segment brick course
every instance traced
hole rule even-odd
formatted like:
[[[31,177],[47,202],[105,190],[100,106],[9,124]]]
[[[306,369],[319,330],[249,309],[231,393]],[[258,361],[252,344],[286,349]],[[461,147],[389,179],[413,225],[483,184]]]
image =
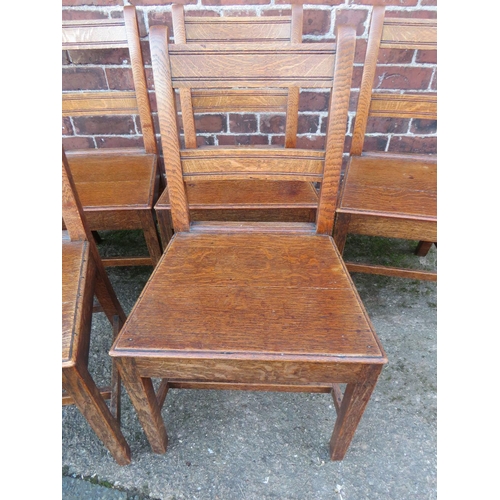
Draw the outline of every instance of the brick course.
[[[335,29],[341,23],[348,23],[356,27],[357,43],[345,151],[349,151],[370,20],[372,0],[308,0],[304,10],[303,43],[335,42]],[[202,114],[195,117],[199,145],[237,145],[284,144],[285,118],[283,114],[236,113]],[[110,51],[62,52],[62,90],[131,90],[133,86],[128,50]],[[385,49],[380,52],[375,85],[378,89],[386,91],[397,90],[427,93],[437,90],[437,52]],[[119,117],[96,119],[74,117],[62,119],[63,143],[67,149],[133,146],[142,145],[138,117]],[[435,153],[437,146],[437,121],[427,120],[373,119],[369,120],[364,150],[369,151],[390,151],[424,153]],[[288,0],[189,0],[185,8],[190,16],[249,16],[290,15],[291,8]],[[302,89],[299,101],[298,147],[318,149],[324,146],[326,123],[325,118],[329,103],[329,93],[322,90]],[[124,2],[136,5],[138,15],[142,45],[154,122],[159,140],[157,111],[148,41],[149,27],[158,24],[166,24],[172,36],[171,2],[160,0],[135,0]],[[101,19],[122,17],[123,0],[62,0],[62,19]],[[388,15],[395,17],[406,15],[416,18],[435,18],[437,14],[436,0],[384,0]]]

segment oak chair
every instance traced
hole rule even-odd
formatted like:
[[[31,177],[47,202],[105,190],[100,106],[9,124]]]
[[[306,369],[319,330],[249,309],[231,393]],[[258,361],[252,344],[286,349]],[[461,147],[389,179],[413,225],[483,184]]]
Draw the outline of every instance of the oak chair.
[[[256,179],[223,180],[209,183],[201,182],[194,179],[186,185],[191,217],[195,221],[225,220],[230,221],[244,220],[249,221],[314,221],[318,197],[317,191],[311,182],[295,181],[282,181],[271,183]],[[299,88],[291,87],[287,89],[179,89],[179,96],[185,147],[189,149],[197,149],[197,142],[194,113],[226,113],[236,110],[247,113],[267,113],[286,112],[285,148],[294,148],[296,144],[299,96]],[[185,16],[183,1],[172,5],[172,14],[175,43],[228,43],[291,42],[298,43],[302,42],[303,6],[299,3],[292,4],[291,16],[232,17],[201,18],[193,16]],[[164,190],[155,206],[161,237],[165,246],[172,234],[171,209],[168,190]]]
[[[385,7],[374,6],[353,134],[350,156],[341,190],[335,225],[334,239],[340,252],[343,253],[348,233],[414,240],[420,241],[415,254],[425,255],[433,242],[437,242],[437,155],[404,154],[385,152],[362,152],[369,117],[417,118],[433,120],[437,118],[437,99],[435,94],[402,93],[373,91],[379,48],[436,50],[437,40],[437,25],[435,19],[385,18]],[[438,275],[433,272],[346,262],[349,272],[361,272],[435,281]]]
[[[63,405],[75,404],[79,409],[97,435],[107,447],[120,466],[130,463],[130,450],[120,430],[120,387],[121,383],[118,371],[113,369],[111,386],[106,388],[98,388],[88,370],[88,362],[94,294],[112,326],[115,337],[126,317],[113,289],[100,258],[97,248],[85,219],[64,151],[62,155],[62,213],[67,230],[63,231],[62,252],[62,361]],[[111,399],[110,410],[106,404],[105,399]]]
[[[338,414],[330,444],[331,459],[342,460],[387,358],[331,237],[344,143],[356,36],[353,28],[339,27],[336,44],[213,44],[169,44],[166,26],[154,26],[149,33],[160,126],[175,233],[109,353],[117,361],[124,383],[154,453],[165,453],[168,439],[160,410],[169,388],[224,389],[331,393]],[[325,152],[274,146],[248,147],[209,146],[191,149],[179,147],[174,90],[178,88],[227,88],[232,87],[257,88],[331,88],[331,99]],[[278,183],[284,179],[322,182],[315,222],[277,222],[191,221],[186,185],[193,180],[208,182],[249,178]],[[152,378],[163,379],[157,391],[153,389]],[[341,384],[347,384],[342,395]]]
[[[161,254],[161,245],[154,218],[154,204],[158,198],[159,178],[157,159],[157,149],[140,44],[136,12],[134,6],[124,6],[122,19],[64,21],[62,29],[62,49],[70,52],[81,50],[96,50],[125,48],[129,50],[135,91],[105,91],[63,92],[63,116],[77,120],[81,117],[107,117],[115,115],[139,116],[144,148],[105,148],[67,151],[67,156],[88,223],[92,231],[142,229],[147,245],[149,256],[103,258],[104,266],[145,265],[155,265]]]

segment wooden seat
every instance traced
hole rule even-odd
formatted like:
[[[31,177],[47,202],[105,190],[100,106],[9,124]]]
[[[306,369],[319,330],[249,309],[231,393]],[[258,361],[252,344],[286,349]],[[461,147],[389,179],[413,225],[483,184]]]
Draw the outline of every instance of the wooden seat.
[[[332,460],[342,460],[387,358],[331,237],[345,136],[355,44],[355,30],[340,26],[336,44],[252,44],[207,46],[195,44],[169,45],[165,26],[153,26],[150,33],[153,72],[158,99],[159,121],[166,162],[166,171],[175,233],[109,353],[119,365],[123,381],[154,452],[165,453],[168,439],[160,411],[169,388],[225,389],[332,393],[338,415],[329,447]],[[277,147],[206,147],[195,149],[179,149],[174,88],[203,88],[248,87],[320,87],[332,90],[325,152]],[[260,182],[319,181],[322,187],[315,222],[191,221],[187,186],[195,178],[205,183],[252,178]],[[163,379],[156,393],[153,387],[152,378]],[[341,384],[347,384],[342,395]]]
[[[312,183],[281,181],[270,184],[246,179],[207,183],[194,180],[187,184],[188,197],[192,220],[199,221],[221,220],[232,221],[296,221],[313,222],[318,201],[317,191]],[[194,113],[224,113],[238,111],[248,113],[269,113],[286,112],[285,147],[295,148],[298,121],[299,88],[289,89],[189,89],[183,88],[179,90],[185,146],[189,148],[197,148]],[[204,18],[185,16],[183,4],[179,3],[172,5],[172,11],[175,43],[240,43],[289,42],[300,43],[302,39],[303,7],[300,3],[293,4],[291,16],[233,17]],[[164,190],[155,207],[162,239],[165,246],[172,234],[172,228],[168,190]]]
[[[79,409],[95,432],[107,447],[120,466],[130,463],[130,450],[120,430],[120,376],[114,368],[110,387],[98,389],[87,367],[88,361],[94,294],[113,327],[115,337],[126,318],[105,271],[85,220],[68,164],[63,150],[62,173],[62,198],[63,204],[62,211],[67,230],[63,232],[62,251],[62,366],[63,404],[76,404]],[[105,399],[111,399],[111,412],[106,404]]]
[[[384,93],[373,90],[379,48],[436,50],[436,19],[385,18],[384,7],[376,6],[373,11],[366,57],[357,109],[349,162],[345,174],[337,211],[334,238],[339,250],[343,253],[348,233],[415,240],[420,242],[416,251],[416,255],[425,255],[433,242],[437,242],[437,155],[363,152],[363,148],[368,117],[437,119],[436,94]],[[438,278],[435,272],[345,262],[350,272],[362,272],[434,281]]]
[[[123,9],[124,19],[64,21],[62,31],[63,39],[62,50],[68,50],[70,55],[76,50],[93,50],[129,48],[135,91],[84,91],[63,93],[63,116],[77,120],[81,117],[108,117],[114,115],[138,115],[144,143],[144,148],[91,149],[67,151],[67,156],[89,226],[92,231],[111,230],[142,230],[150,254],[146,256],[102,258],[105,266],[142,265],[155,265],[161,254],[161,245],[154,218],[153,206],[157,199],[160,180],[157,163],[157,149],[142,56],[135,7],[127,6]]]

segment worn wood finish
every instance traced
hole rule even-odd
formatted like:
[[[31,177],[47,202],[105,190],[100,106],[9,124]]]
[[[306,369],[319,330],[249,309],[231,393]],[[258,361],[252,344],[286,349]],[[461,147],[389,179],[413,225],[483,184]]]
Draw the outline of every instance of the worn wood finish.
[[[111,390],[107,388],[98,389],[87,369],[90,342],[91,324],[95,295],[113,327],[114,337],[125,320],[125,314],[116,296],[99,256],[97,248],[85,219],[83,209],[76,193],[76,188],[63,150],[62,173],[62,214],[67,230],[62,242],[62,360],[63,404],[76,404],[93,429],[109,450],[120,466],[130,463],[130,450],[120,430],[119,422],[120,382],[119,374],[113,369]],[[105,398],[111,398],[111,412],[105,402]]]
[[[189,168],[185,160],[192,150],[180,150],[175,118],[175,101],[172,83],[166,27],[154,26],[149,33],[162,141],[165,152],[168,192],[175,232],[109,353],[119,364],[124,382],[154,452],[164,453],[168,439],[160,410],[169,388],[259,390],[302,392],[329,392],[340,390],[335,384],[347,384],[346,395],[340,399],[339,414],[332,439],[332,459],[339,460],[343,457],[382,367],[388,360],[331,236],[322,232],[333,223],[334,208],[329,201],[317,199],[320,214],[315,222],[273,222],[193,221],[188,185],[183,179],[183,169]],[[329,133],[340,137],[328,137],[324,163],[322,196],[330,196],[339,180],[342,155],[340,145],[345,138],[348,100],[353,63],[355,34],[353,29],[339,29],[337,57],[324,63],[335,65],[331,72],[337,85],[331,90],[336,104],[330,108]],[[260,161],[265,172],[274,158],[282,160],[284,155],[303,159],[303,151],[274,148],[240,148],[241,154],[256,158],[264,152],[269,159]],[[197,155],[212,155],[206,167],[219,168],[217,154],[228,161],[226,167],[232,169],[239,159],[237,148],[195,149]],[[267,56],[268,47],[247,45],[248,60],[262,52]],[[290,86],[300,78],[304,69],[299,66],[294,71],[290,68]],[[153,389],[151,378],[163,379],[157,393]],[[278,49],[278,53],[295,53],[296,45]],[[279,74],[284,68],[269,68],[269,81],[274,82],[273,69]],[[241,168],[242,177],[252,178],[254,171]],[[302,169],[308,171],[307,162],[301,161]],[[198,47],[201,62],[204,51]],[[250,67],[245,57],[243,67]],[[251,181],[261,185],[266,181]],[[211,45],[204,52],[211,53]]]
[[[388,266],[382,266],[362,264],[358,264],[351,262],[346,262],[346,266],[349,272],[360,272],[364,273],[382,275],[412,279],[416,279],[428,281],[437,281],[437,273],[428,271],[422,271],[407,269],[396,268]]]
[[[159,183],[156,142],[141,49],[135,7],[126,5],[123,11],[124,19],[63,21],[63,50],[111,49],[119,47],[128,47],[135,91],[63,92],[63,116],[84,116],[139,115],[144,148],[128,148],[108,150],[84,150],[72,151],[68,156],[85,212],[89,213],[88,220],[91,230],[142,229],[148,246],[149,258],[134,261],[153,266],[161,254],[160,240],[156,231],[151,231],[151,221],[154,217],[153,207],[158,195]],[[144,218],[138,211],[147,210],[151,213],[146,225],[142,225]],[[111,265],[131,265],[130,261],[118,258]]]
[[[347,235],[351,233],[426,241],[437,241],[437,159],[435,155],[380,153],[362,153],[368,117],[412,118],[432,120],[437,118],[437,95],[373,91],[379,48],[393,48],[427,50],[436,50],[437,20],[397,18],[385,18],[385,7],[375,6],[373,10],[363,74],[361,83],[350,154],[339,199],[334,234],[334,240],[343,253]],[[386,275],[429,280],[428,273],[390,268],[386,268]],[[352,272],[373,272],[384,275],[384,267],[348,263],[348,269]]]

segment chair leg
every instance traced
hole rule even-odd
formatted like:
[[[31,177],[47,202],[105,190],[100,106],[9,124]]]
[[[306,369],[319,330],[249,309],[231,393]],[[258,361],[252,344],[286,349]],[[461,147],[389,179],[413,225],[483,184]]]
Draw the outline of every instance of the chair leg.
[[[128,394],[137,412],[138,417],[153,451],[159,454],[165,453],[168,445],[168,438],[164,422],[161,416],[161,410],[150,378],[145,378],[141,377],[136,368],[134,360],[122,358],[116,358],[122,379]]]
[[[63,385],[68,394],[71,395],[76,405],[94,431],[111,453],[118,464],[122,465],[126,465],[130,463],[130,449],[122,434],[118,423],[112,415],[94,382],[86,368],[82,365],[64,369],[62,375],[63,381]]]
[[[121,379],[115,360],[112,360],[111,390],[111,394],[110,407],[111,412],[116,419],[119,425],[121,420]],[[122,326],[122,322],[117,314],[116,316],[115,314],[113,324],[113,341],[115,340]]]
[[[347,384],[340,406],[330,443],[330,458],[335,461],[343,459],[350,444],[375,386],[381,367],[373,367],[372,372],[372,377],[365,381]]]
[[[343,254],[347,237],[351,215],[343,213],[338,213],[336,216],[333,235],[334,241],[340,254]]]
[[[162,248],[161,250],[160,240],[154,219],[152,210],[145,210],[139,212],[143,231],[146,242],[152,262],[153,266],[157,264],[162,254]]]
[[[169,242],[173,235],[172,223],[171,219],[170,212],[165,210],[157,210],[156,214],[158,221],[159,230],[162,242],[163,249],[167,249],[166,248]]]
[[[424,255],[425,257],[433,244],[433,242],[420,241],[417,246],[416,250],[415,251],[415,255],[423,257]]]

